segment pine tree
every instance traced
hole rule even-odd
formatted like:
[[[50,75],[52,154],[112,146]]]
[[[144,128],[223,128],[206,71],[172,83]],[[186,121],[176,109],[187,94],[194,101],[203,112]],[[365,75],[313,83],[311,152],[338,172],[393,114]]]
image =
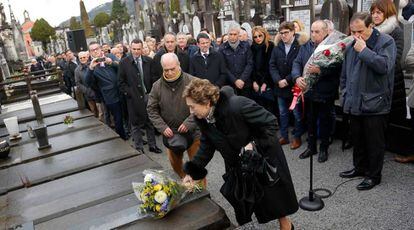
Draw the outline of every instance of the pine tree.
[[[94,25],[99,28],[101,28],[109,24],[110,22],[110,17],[107,13],[103,12],[101,12],[97,14],[93,20]]]
[[[170,15],[174,15],[174,10],[176,13],[180,13],[181,12],[180,7],[180,1],[178,0],[170,0]]]
[[[74,16],[70,18],[70,24],[69,26],[70,30],[77,30],[82,28],[81,24],[77,21],[76,16],[75,18]]]
[[[80,0],[80,10],[82,26],[85,31],[85,36],[88,37],[93,37],[94,35],[94,33],[90,25],[89,21],[89,17],[86,10],[83,0]]]
[[[50,37],[54,38],[56,33],[54,28],[53,28],[45,19],[41,18],[37,20],[36,20],[34,24],[30,33],[30,35],[33,40],[42,42],[43,51],[44,49],[45,51],[47,47],[47,43],[51,42],[50,41]]]
[[[125,3],[122,3],[121,0],[113,0],[112,4],[111,19],[119,21],[121,24],[125,24],[129,22],[130,17],[127,11],[127,9]]]
[[[130,18],[129,13],[128,15],[127,9],[125,3],[121,3],[121,0],[113,0],[112,4],[111,19],[115,23],[114,26],[114,41],[117,42],[122,41],[122,25],[128,23]]]

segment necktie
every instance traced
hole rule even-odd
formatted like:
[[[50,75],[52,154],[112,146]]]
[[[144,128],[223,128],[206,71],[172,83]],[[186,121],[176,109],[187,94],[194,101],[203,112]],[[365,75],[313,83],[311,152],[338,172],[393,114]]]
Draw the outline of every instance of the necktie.
[[[203,53],[202,56],[203,56],[205,65],[207,65],[207,56],[209,56],[205,53]]]
[[[147,92],[144,81],[144,77],[142,69],[141,59],[139,58],[137,58],[136,61],[138,69],[140,74],[140,80],[141,78],[142,87],[145,94]]]

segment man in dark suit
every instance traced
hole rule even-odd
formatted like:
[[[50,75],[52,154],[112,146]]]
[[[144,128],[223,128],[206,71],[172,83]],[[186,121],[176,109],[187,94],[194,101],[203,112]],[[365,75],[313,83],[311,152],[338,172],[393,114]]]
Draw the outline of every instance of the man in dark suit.
[[[150,152],[159,153],[163,152],[156,145],[154,130],[153,126],[149,120],[146,108],[148,100],[148,94],[151,90],[153,81],[150,74],[152,62],[151,58],[142,56],[142,51],[143,45],[142,41],[138,39],[134,39],[131,43],[131,54],[124,58],[120,61],[118,74],[120,89],[121,93],[125,95],[127,102],[128,113],[131,126],[131,132],[135,144],[135,148],[142,153],[144,153],[143,148],[143,142],[141,128],[145,128],[146,129]]]
[[[190,69],[189,73],[192,75],[200,78],[209,80],[212,83],[220,87],[224,86],[226,83],[227,75],[227,71],[224,59],[221,53],[215,51],[213,47],[211,47],[211,40],[208,34],[203,33],[199,33],[197,37],[197,43],[199,50],[190,61]]]

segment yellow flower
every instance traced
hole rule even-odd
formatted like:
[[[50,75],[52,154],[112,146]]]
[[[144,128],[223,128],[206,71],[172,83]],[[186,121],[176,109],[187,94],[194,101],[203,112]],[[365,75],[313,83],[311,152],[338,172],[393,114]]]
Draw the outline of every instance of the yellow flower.
[[[162,189],[162,185],[160,184],[158,184],[154,186],[154,190],[156,191],[160,191]]]
[[[155,208],[157,212],[159,212],[161,208],[161,205],[158,204],[158,206],[157,204]]]

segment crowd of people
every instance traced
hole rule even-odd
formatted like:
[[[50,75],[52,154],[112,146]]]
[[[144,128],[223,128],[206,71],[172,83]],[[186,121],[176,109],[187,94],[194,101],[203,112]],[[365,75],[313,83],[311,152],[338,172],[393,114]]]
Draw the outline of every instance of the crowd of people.
[[[221,191],[235,208],[239,223],[249,222],[254,211],[260,223],[279,218],[281,229],[289,229],[293,226],[286,216],[295,212],[298,207],[290,174],[281,146],[289,144],[292,150],[302,146],[302,137],[307,131],[307,147],[298,155],[301,160],[318,153],[318,163],[326,162],[329,157],[329,148],[335,132],[335,101],[341,98],[344,115],[349,121],[353,151],[353,169],[339,173],[342,178],[365,177],[356,189],[368,190],[380,183],[385,149],[385,133],[390,122],[397,123],[406,119],[405,88],[401,64],[403,45],[403,34],[394,4],[387,0],[377,0],[372,5],[369,13],[355,13],[351,19],[349,33],[356,40],[346,49],[343,63],[326,67],[306,64],[318,45],[336,29],[330,20],[317,20],[311,25],[310,34],[305,33],[303,23],[298,20],[280,23],[277,35],[273,38],[262,26],[254,26],[250,35],[236,23],[230,24],[227,33],[215,39],[205,28],[194,38],[188,34],[167,32],[159,43],[150,36],[143,41],[135,39],[129,44],[116,44],[112,47],[108,44],[90,43],[88,51],[80,52],[76,55],[71,51],[48,57],[45,63],[48,67],[58,66],[64,71],[65,92],[72,95],[75,90],[81,90],[93,115],[110,126],[125,140],[132,136],[135,149],[145,154],[143,145],[148,144],[150,152],[163,153],[154,137],[161,133],[172,168],[179,176],[187,181],[203,179],[205,185],[206,167],[216,149],[222,154],[226,164],[225,185],[231,180],[238,181],[238,157],[241,147],[245,150],[261,149],[269,162],[280,170],[280,182],[277,189],[262,189],[261,203],[252,204],[240,203],[226,191]],[[319,79],[292,111],[288,110],[293,98],[292,88],[295,84],[304,91],[308,86],[303,76],[305,66],[309,73],[318,75]],[[190,161],[183,165],[183,154],[187,150]],[[34,72],[40,68],[34,61],[32,67]],[[274,192],[280,195],[277,199],[271,197]],[[147,140],[142,139],[144,129]],[[291,124],[293,128],[290,136],[289,128]]]

